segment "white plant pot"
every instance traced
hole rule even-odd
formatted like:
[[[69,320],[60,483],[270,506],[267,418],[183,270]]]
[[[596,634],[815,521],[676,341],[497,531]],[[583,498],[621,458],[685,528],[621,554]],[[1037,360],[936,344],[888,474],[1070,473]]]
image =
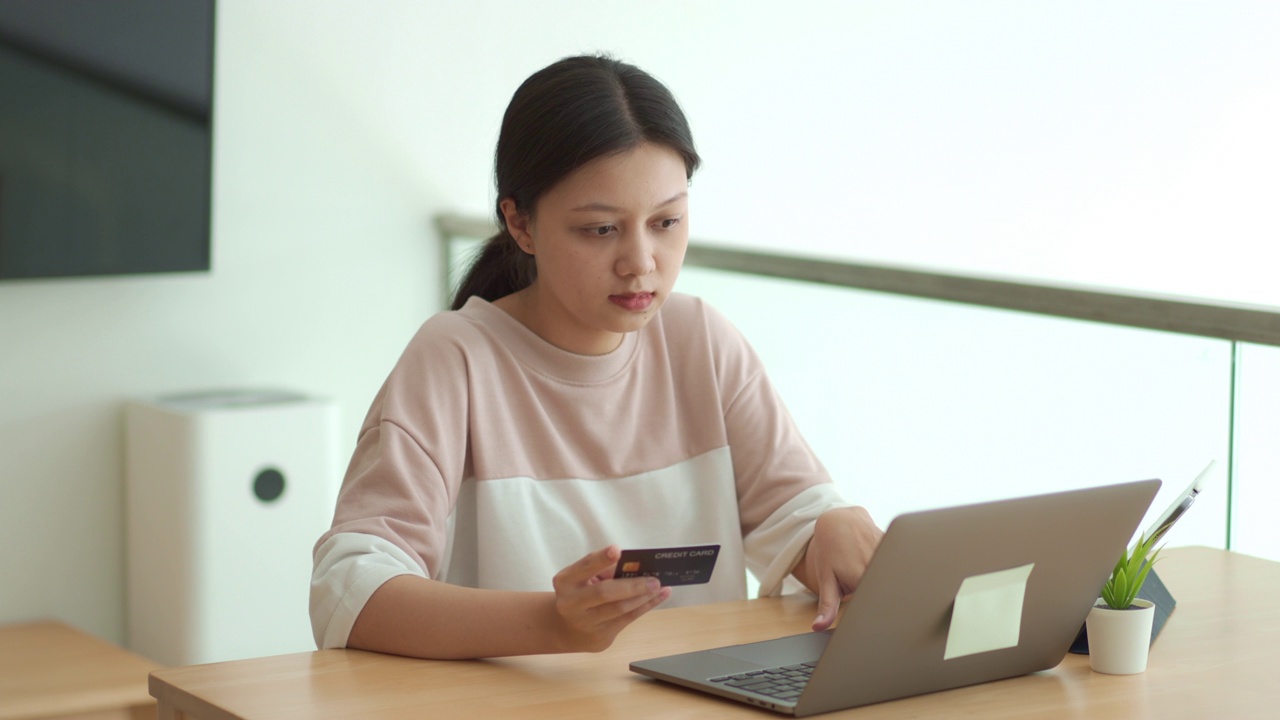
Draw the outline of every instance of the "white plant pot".
[[[1146,668],[1148,659],[1154,613],[1154,604],[1147,600],[1135,599],[1130,609],[1122,610],[1111,609],[1101,599],[1089,612],[1086,621],[1091,668],[1096,672],[1121,675],[1142,673]]]

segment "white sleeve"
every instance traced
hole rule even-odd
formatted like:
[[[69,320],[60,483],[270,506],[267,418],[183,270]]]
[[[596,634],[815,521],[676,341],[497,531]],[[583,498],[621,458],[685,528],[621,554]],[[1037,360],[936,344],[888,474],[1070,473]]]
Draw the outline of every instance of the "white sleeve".
[[[812,535],[817,518],[827,510],[851,505],[840,497],[834,485],[829,482],[809,487],[798,493],[778,508],[763,522],[743,539],[748,567],[760,582],[759,597],[767,597],[781,595],[791,572],[802,556]],[[786,590],[805,589],[796,581]]]
[[[310,596],[310,615],[314,638],[319,649],[346,647],[352,627],[367,601],[382,584],[393,577],[408,574],[423,576],[421,568],[411,557],[394,544],[378,536],[363,533],[345,532],[328,537],[315,551]]]

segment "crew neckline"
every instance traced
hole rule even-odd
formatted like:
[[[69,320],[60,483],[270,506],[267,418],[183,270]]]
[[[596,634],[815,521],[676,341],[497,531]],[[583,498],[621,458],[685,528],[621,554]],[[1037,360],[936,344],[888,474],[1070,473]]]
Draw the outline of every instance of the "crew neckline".
[[[634,359],[640,344],[639,334],[646,331],[658,318],[656,317],[642,330],[624,333],[618,348],[601,355],[584,355],[560,348],[547,341],[503,310],[483,298],[471,296],[459,312],[472,317],[497,334],[502,342],[509,346],[520,362],[539,374],[570,384],[595,384],[608,381],[623,371]]]

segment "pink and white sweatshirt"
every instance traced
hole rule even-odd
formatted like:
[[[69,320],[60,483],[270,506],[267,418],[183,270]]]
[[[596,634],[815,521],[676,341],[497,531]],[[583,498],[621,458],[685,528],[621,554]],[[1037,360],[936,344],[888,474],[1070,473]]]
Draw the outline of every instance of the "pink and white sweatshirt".
[[[748,343],[722,315],[695,297],[673,293],[651,322],[606,356],[581,356],[554,347],[492,304],[473,296],[461,310],[431,316],[414,337],[375,398],[363,426],[338,499],[333,524],[315,545],[310,614],[318,648],[342,647],[366,601],[384,581],[407,573],[477,588],[548,591],[555,573],[588,553],[613,543],[627,549],[720,543],[721,553],[709,584],[675,587],[665,607],[745,598],[747,568],[760,580],[761,595],[777,594],[811,536],[814,520],[825,510],[844,505],[825,470],[800,435]]]

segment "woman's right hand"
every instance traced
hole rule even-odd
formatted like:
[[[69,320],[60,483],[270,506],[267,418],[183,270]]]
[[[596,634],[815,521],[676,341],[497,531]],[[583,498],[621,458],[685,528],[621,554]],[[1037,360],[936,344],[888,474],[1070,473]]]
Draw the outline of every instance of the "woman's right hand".
[[[614,579],[613,573],[622,551],[616,546],[610,546],[589,554],[556,574],[553,580],[555,595],[555,609],[561,625],[561,635],[565,644],[564,650],[598,652],[608,648],[619,633],[632,622],[667,599],[672,591],[669,587],[662,587],[656,578],[647,577]]]

